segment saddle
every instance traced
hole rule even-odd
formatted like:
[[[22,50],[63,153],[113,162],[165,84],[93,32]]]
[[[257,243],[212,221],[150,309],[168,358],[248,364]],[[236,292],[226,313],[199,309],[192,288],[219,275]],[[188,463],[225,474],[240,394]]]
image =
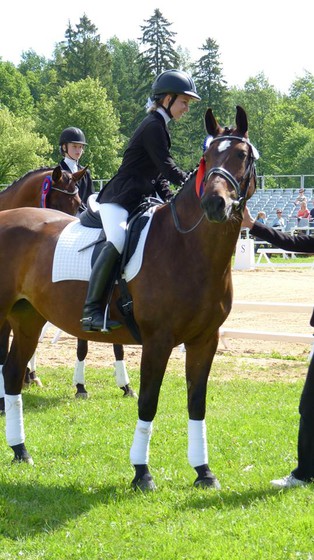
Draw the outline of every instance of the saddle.
[[[107,302],[110,306],[115,285],[118,284],[120,293],[120,297],[117,301],[117,305],[122,315],[124,316],[126,324],[137,341],[141,344],[141,336],[133,314],[133,300],[127,288],[127,283],[123,276],[124,269],[135,251],[142,231],[150,218],[150,214],[156,206],[160,206],[162,202],[159,198],[150,197],[144,198],[140,205],[129,215],[126,230],[126,238],[123,252],[115,268],[107,300]],[[93,266],[106,240],[106,236],[103,228],[99,210],[99,204],[96,200],[97,194],[88,197],[86,208],[79,217],[82,226],[101,229],[98,239],[93,243],[94,247],[91,262]]]

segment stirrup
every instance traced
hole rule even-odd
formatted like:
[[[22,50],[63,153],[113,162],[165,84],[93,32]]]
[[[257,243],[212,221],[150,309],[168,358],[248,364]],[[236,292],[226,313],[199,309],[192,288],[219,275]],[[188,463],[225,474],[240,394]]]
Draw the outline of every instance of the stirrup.
[[[80,321],[82,330],[85,332],[100,332],[103,328],[103,320],[102,318],[101,325],[99,323],[95,324],[95,316],[93,321],[93,316],[89,316],[87,317],[83,317]]]

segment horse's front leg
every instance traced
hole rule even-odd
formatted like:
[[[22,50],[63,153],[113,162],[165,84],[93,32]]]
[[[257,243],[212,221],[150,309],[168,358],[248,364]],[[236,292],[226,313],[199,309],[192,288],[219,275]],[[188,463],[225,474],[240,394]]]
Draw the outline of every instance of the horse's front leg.
[[[21,393],[27,364],[31,357],[35,352],[38,340],[44,321],[42,317],[38,314],[29,305],[25,304],[20,310],[20,316],[16,313],[14,317],[14,321],[12,325],[14,334],[10,350],[4,365],[3,369],[5,396],[6,436],[8,444],[12,449],[14,453],[14,461],[22,461],[33,465],[33,460],[27,451],[25,445],[25,440],[22,397]]]
[[[193,484],[197,487],[212,487],[220,490],[220,485],[214,474],[211,471],[208,464],[208,454],[205,417],[206,411],[206,401],[207,383],[212,363],[218,344],[218,332],[217,335],[212,336],[209,341],[190,344],[186,344],[186,377],[188,397],[188,412],[189,416],[188,425],[188,459],[190,464],[196,471],[198,476]]]
[[[134,435],[133,443],[130,452],[130,458],[135,470],[135,476],[132,482],[133,488],[145,491],[155,490],[156,487],[148,467],[150,439],[152,434],[153,420],[156,414],[160,389],[168,360],[172,350],[168,343],[164,342],[151,342],[143,344],[141,363],[141,372],[140,387],[138,405],[138,419]]]

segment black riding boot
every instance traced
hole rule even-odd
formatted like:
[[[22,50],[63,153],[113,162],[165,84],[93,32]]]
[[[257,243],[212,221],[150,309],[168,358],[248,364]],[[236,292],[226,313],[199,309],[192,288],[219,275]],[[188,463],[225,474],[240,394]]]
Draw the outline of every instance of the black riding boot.
[[[110,242],[106,242],[95,263],[92,269],[89,283],[87,295],[83,310],[83,317],[81,320],[83,331],[88,332],[99,331],[103,330],[104,322],[104,312],[102,307],[106,289],[108,286],[113,268],[120,255],[114,245]],[[121,323],[107,319],[106,326],[107,331],[121,327]]]

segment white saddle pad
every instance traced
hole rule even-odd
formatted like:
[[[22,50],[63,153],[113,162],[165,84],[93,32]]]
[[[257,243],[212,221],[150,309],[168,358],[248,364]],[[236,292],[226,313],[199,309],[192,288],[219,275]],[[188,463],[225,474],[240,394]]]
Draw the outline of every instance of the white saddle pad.
[[[76,280],[89,281],[92,266],[91,262],[94,245],[81,251],[80,250],[97,240],[102,229],[83,227],[79,220],[68,224],[62,232],[57,243],[54,256],[52,274],[52,282],[58,282],[68,280]],[[129,262],[125,267],[124,276],[127,282],[133,279],[141,268],[144,247],[151,222],[154,213],[148,213],[149,219],[141,233],[137,247]]]

